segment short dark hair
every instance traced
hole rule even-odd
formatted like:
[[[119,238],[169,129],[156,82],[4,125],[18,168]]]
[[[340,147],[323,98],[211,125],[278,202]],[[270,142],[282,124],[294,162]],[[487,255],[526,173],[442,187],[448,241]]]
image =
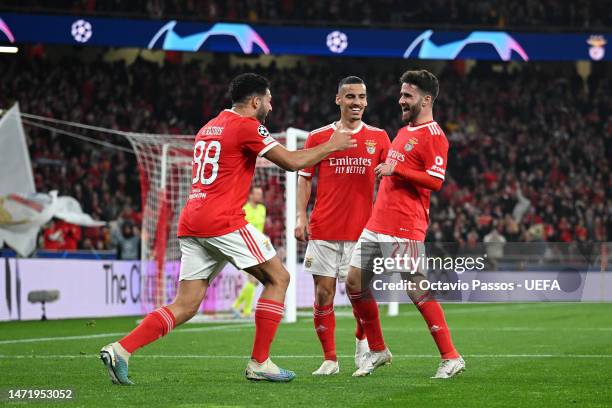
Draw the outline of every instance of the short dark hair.
[[[343,85],[358,84],[363,84],[365,85],[364,81],[360,78],[356,76],[349,76],[344,78],[339,82],[338,87],[338,92],[339,92]]]
[[[266,94],[266,90],[270,87],[269,81],[263,76],[253,73],[246,73],[236,76],[231,82],[229,88],[232,104],[242,103],[249,97],[255,95],[262,96]]]
[[[404,72],[400,78],[400,84],[406,83],[414,85],[418,87],[423,93],[431,95],[432,99],[432,103],[437,98],[439,91],[439,83],[437,77],[432,73],[426,70],[410,70],[405,72]]]

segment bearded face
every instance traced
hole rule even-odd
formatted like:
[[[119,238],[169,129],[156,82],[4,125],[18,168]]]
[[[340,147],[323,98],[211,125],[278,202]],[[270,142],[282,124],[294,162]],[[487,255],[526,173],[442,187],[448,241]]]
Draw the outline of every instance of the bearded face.
[[[263,124],[266,120],[268,115],[272,110],[271,101],[272,97],[269,88],[263,97],[261,97],[261,102],[255,113],[256,118],[259,122]]]
[[[416,86],[408,83],[403,83],[401,88],[400,95],[399,104],[402,110],[402,121],[405,123],[415,122],[422,110],[423,102],[424,97]]]
[[[414,123],[421,112],[422,108],[423,97],[419,97],[419,99],[414,103],[411,104],[406,102],[405,106],[402,106],[402,120],[406,123]]]

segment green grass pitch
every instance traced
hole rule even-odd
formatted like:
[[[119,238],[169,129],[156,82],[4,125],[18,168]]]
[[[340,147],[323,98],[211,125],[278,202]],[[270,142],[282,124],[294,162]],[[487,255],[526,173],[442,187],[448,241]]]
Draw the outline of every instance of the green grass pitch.
[[[438,364],[437,352],[423,321],[411,305],[403,305],[398,317],[386,317],[382,307],[384,337],[394,355],[393,365],[379,369],[366,378],[352,378],[354,343],[352,317],[338,317],[336,334],[341,373],[331,378],[314,378],[311,374],[323,360],[311,319],[301,318],[297,324],[281,324],[272,352],[273,360],[282,367],[296,371],[298,377],[289,384],[256,383],[245,380],[243,373],[251,347],[254,328],[251,324],[186,325],[177,329],[167,337],[137,352],[130,361],[130,375],[137,386],[112,386],[98,355],[99,348],[134,328],[135,318],[0,323],[0,389],[4,398],[0,405],[111,407],[237,407],[241,406],[284,407],[310,406],[411,407],[601,407],[612,405],[612,304],[540,304],[496,304],[446,305],[447,317],[456,344],[467,362],[467,371],[455,379],[443,381],[430,379]],[[10,389],[73,389],[75,393],[72,401],[6,401],[6,391]]]

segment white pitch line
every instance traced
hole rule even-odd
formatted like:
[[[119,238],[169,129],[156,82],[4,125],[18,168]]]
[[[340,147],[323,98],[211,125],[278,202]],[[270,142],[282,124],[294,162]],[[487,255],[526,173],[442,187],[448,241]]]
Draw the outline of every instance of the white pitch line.
[[[595,331],[608,332],[612,331],[612,327],[596,327],[584,328],[562,327],[552,327],[548,328],[542,327],[458,327],[450,326],[450,331],[477,331],[500,332],[504,332],[523,331],[527,332],[531,331],[536,332],[574,331],[578,332],[583,331]],[[422,327],[383,327],[383,332],[418,332],[427,331],[426,325]],[[294,327],[286,330],[305,332],[314,331],[314,328],[310,327]],[[336,332],[354,332],[354,327],[336,327]]]
[[[0,340],[0,344],[13,344],[28,343],[52,341],[76,340],[123,336],[127,334],[127,332],[118,332],[116,333],[104,333],[88,335],[74,336],[51,337],[33,338],[18,339],[4,340]],[[246,323],[242,324],[236,324],[220,326],[189,328],[182,328],[172,333],[184,333],[199,332],[212,331],[240,329],[240,328],[253,326],[253,323]]]
[[[476,331],[499,332],[548,332],[561,331],[612,332],[612,327],[589,327],[585,328],[557,327],[546,328],[542,327],[451,327],[451,331]],[[0,344],[13,344],[30,343],[52,341],[65,341],[89,339],[124,336],[127,332],[119,332],[115,333],[104,333],[88,335],[74,336],[52,337],[0,340]],[[253,327],[255,323],[250,322],[246,323],[207,327],[202,327],[182,328],[172,333],[186,333],[216,331],[233,331]],[[382,330],[386,332],[423,332],[427,328],[411,327],[390,327]],[[315,329],[308,327],[288,327],[284,329],[289,331],[310,332]],[[342,332],[354,331],[354,328],[349,328],[339,327],[335,331]]]
[[[477,303],[450,303],[456,307],[448,308],[443,304],[445,314],[470,314],[478,312],[510,313],[522,309],[532,309],[542,307],[547,307],[563,305],[567,305],[567,303],[556,303],[552,302],[542,303],[531,303],[527,304],[523,303],[517,304],[513,303],[493,302],[481,302]],[[345,317],[354,318],[352,311],[348,310],[344,310],[344,306],[340,306],[335,313],[336,317]],[[420,315],[416,309],[409,310],[402,310],[398,316],[390,317],[395,318],[405,316]],[[297,311],[297,317],[312,317],[312,311]],[[388,318],[390,316],[384,316]]]
[[[470,354],[462,356],[466,358],[562,358],[585,359],[593,359],[612,358],[612,354],[532,354]],[[243,355],[141,355],[133,355],[131,358],[145,359],[149,358],[156,359],[247,359],[251,356]],[[99,358],[98,354],[87,354],[85,355],[0,355],[0,359],[68,359],[91,358]],[[440,358],[437,354],[406,354],[400,355],[394,354],[392,357],[400,359],[417,359]],[[321,355],[275,355],[274,359],[320,359]],[[341,358],[354,358],[354,355],[337,355]]]

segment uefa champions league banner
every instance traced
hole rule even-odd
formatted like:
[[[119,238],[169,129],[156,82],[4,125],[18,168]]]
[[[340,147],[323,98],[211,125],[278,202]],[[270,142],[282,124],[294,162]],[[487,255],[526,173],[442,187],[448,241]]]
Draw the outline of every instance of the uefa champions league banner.
[[[152,277],[157,275],[154,268],[145,266],[147,272],[143,273],[141,261],[74,260],[62,259],[36,259],[0,258],[0,321],[13,320],[39,320],[42,316],[42,307],[40,303],[32,303],[28,300],[30,293],[38,291],[59,291],[59,299],[46,304],[46,316],[50,319],[107,317],[116,316],[140,316],[152,310],[155,306],[153,288],[155,283]],[[233,302],[246,280],[245,274],[228,264],[213,281],[200,308],[200,313],[213,313],[221,311],[229,311]],[[298,266],[297,284],[298,288],[297,307],[312,307],[314,297],[312,277],[303,273]],[[169,303],[174,299],[178,280],[179,266],[178,262],[167,262],[165,270],[165,295],[161,302],[165,304]],[[339,284],[336,305],[348,305],[348,300],[344,293],[344,286]],[[263,287],[259,284],[257,298]]]
[[[228,263],[210,285],[205,298],[199,310],[201,313],[208,314],[230,311],[233,303],[237,297],[246,281],[246,273],[237,269]],[[180,269],[180,262],[165,262],[165,286],[160,297],[157,282],[159,281],[157,267],[153,262],[144,264],[142,292],[140,297],[143,314],[151,311],[155,308],[157,303],[167,304],[173,301],[176,294]],[[303,272],[303,265],[296,265],[296,307],[301,308],[312,308],[314,301],[314,288],[312,275]],[[350,305],[343,282],[337,282],[335,305],[340,306],[346,306]],[[264,286],[260,284],[256,287],[255,299],[259,298]],[[160,302],[154,300],[159,298]]]
[[[34,14],[0,13],[0,45],[38,43],[122,47],[179,51],[200,51],[227,52],[243,54],[275,54],[402,58],[440,60],[469,59],[511,61],[612,60],[612,55],[605,49],[611,34],[602,32],[563,34],[500,31],[463,31],[337,28],[308,28],[292,26],[269,26],[219,22],[213,23],[204,23],[169,20],[116,19],[74,15],[70,16]]]
[[[444,302],[612,302],[612,243],[548,243],[544,242],[508,243],[500,240],[494,243],[480,244],[441,244],[386,243],[362,246],[363,287],[369,287],[378,301],[412,303],[407,293],[426,293]],[[172,301],[176,293],[180,266],[178,262],[166,262],[164,271],[165,277],[161,281],[154,265],[135,261],[2,258],[0,264],[0,320],[36,320],[42,317],[41,303],[32,303],[31,294],[38,291],[57,291],[60,298],[45,305],[48,319],[141,315],[150,311],[159,303],[166,304]],[[245,274],[228,264],[212,282],[199,311],[204,314],[228,311],[246,280]],[[298,266],[296,280],[298,308],[312,308],[314,297],[312,276],[303,272],[303,268]],[[338,283],[335,305],[349,305],[343,283]],[[161,296],[155,291],[160,289],[158,282],[166,283]],[[258,296],[262,288],[259,284]]]
[[[0,321],[9,320],[40,320],[42,316],[42,305],[38,303],[31,303],[28,299],[32,292],[43,291],[59,291],[59,299],[45,305],[47,318],[54,319],[140,315],[141,308],[140,262],[54,259],[35,259],[3,258],[0,263]]]

